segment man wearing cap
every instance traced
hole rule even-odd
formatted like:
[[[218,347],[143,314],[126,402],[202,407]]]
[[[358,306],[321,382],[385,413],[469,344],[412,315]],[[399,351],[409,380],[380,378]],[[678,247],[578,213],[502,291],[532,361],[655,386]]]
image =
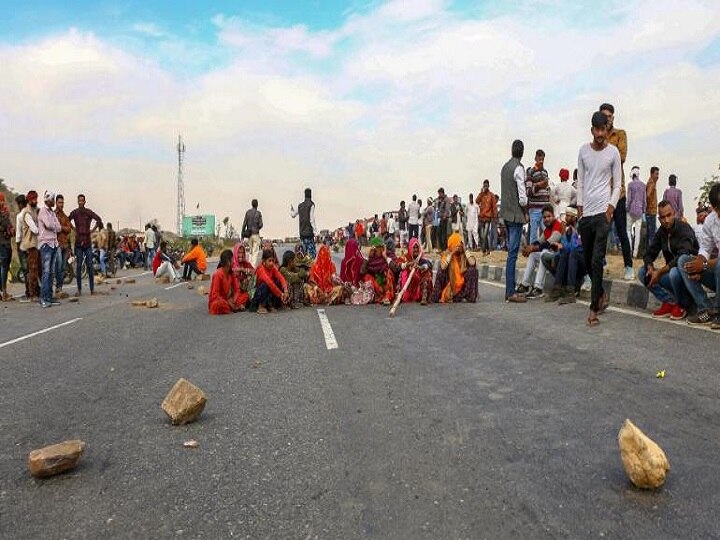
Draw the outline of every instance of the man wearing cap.
[[[620,195],[621,187],[617,179],[622,177],[621,158],[617,147],[608,143],[607,135],[609,122],[606,115],[598,111],[592,115],[591,126],[592,142],[581,146],[578,157],[577,202],[579,221],[578,229],[584,249],[585,265],[591,276],[591,302],[586,325],[593,326],[599,324],[598,314],[605,310],[609,302],[608,294],[603,290],[603,262],[606,254],[608,233]]]
[[[30,190],[26,196],[27,205],[22,211],[20,220],[21,224],[20,233],[21,240],[20,249],[26,253],[27,261],[27,271],[26,276],[28,300],[32,302],[37,301],[40,292],[38,284],[40,275],[40,257],[38,249],[38,212],[37,205],[38,195],[35,190]]]
[[[317,232],[317,228],[315,220],[315,205],[312,199],[312,192],[310,188],[306,188],[304,192],[305,197],[303,202],[299,204],[296,211],[291,204],[291,218],[299,217],[299,236],[306,253],[315,259],[316,255],[315,236]]]
[[[559,218],[561,222],[566,223],[565,213],[568,206],[576,203],[576,189],[568,182],[569,178],[569,169],[562,168],[559,172],[560,183],[553,188],[552,195],[552,200],[556,208],[556,214]]]
[[[75,246],[76,268],[77,291],[75,295],[77,297],[81,296],[82,278],[82,265],[84,260],[87,268],[89,285],[91,296],[94,292],[94,279],[93,256],[91,238],[91,233],[98,229],[98,225],[102,223],[102,219],[91,210],[85,207],[86,199],[84,195],[80,194],[77,199],[79,206],[70,213],[69,218],[74,224],[76,232],[76,242]]]
[[[640,179],[640,168],[636,166],[631,169],[631,181],[627,187],[627,233],[630,240],[633,251],[633,257],[637,259],[638,255],[641,233],[642,221],[647,209],[647,199],[646,186]]]
[[[42,271],[40,303],[41,307],[47,308],[53,305],[59,305],[59,302],[53,301],[52,294],[52,280],[58,244],[57,234],[61,231],[61,226],[53,209],[55,205],[55,194],[50,191],[46,191],[44,195],[44,204],[39,211],[38,216],[38,227],[39,231],[38,238]]]

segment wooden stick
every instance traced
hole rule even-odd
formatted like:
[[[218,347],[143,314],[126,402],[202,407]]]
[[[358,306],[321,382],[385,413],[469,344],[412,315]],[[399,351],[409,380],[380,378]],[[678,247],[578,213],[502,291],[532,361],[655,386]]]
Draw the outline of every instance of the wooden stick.
[[[390,310],[389,316],[393,318],[398,307],[401,302],[402,297],[406,291],[409,286],[411,281],[414,276],[417,266],[413,266],[408,277],[405,284],[402,289],[398,294],[393,305]]]

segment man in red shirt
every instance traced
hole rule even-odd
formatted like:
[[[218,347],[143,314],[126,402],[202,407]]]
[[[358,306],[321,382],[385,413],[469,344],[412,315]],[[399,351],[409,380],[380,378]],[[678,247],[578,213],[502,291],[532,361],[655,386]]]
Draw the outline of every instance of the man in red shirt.
[[[528,261],[522,281],[517,290],[518,293],[525,294],[528,299],[544,297],[543,288],[546,273],[546,269],[542,262],[542,255],[556,249],[554,245],[560,242],[563,230],[561,222],[555,218],[553,205],[547,203],[542,209],[542,219],[545,228],[539,236],[540,238],[532,244],[524,247],[522,251],[523,256],[528,257]],[[533,287],[530,289],[530,281],[533,271],[537,266],[537,271]]]
[[[262,261],[256,270],[256,287],[255,294],[253,298],[253,305],[259,314],[265,314],[269,312],[273,312],[280,307],[288,302],[289,296],[287,282],[278,269],[275,264],[275,253],[271,250],[265,250],[262,254]]]

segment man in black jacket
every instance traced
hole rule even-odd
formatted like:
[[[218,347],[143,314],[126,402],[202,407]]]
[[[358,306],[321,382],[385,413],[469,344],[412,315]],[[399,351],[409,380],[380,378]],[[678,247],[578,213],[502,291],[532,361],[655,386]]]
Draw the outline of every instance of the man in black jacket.
[[[697,255],[699,247],[697,239],[691,226],[677,218],[672,205],[667,201],[662,201],[659,205],[659,215],[661,226],[657,231],[648,248],[644,258],[644,265],[638,273],[638,278],[663,305],[652,313],[655,318],[670,318],[674,320],[682,320],[687,314],[686,310],[689,305],[689,296],[677,265],[680,255]],[[656,269],[654,265],[655,258],[662,252],[666,264],[661,269]]]
[[[251,208],[247,210],[241,229],[242,236],[249,239],[250,247],[250,261],[253,266],[257,265],[260,252],[261,243],[260,232],[263,227],[262,215],[258,208],[258,202],[256,198],[251,201]]]

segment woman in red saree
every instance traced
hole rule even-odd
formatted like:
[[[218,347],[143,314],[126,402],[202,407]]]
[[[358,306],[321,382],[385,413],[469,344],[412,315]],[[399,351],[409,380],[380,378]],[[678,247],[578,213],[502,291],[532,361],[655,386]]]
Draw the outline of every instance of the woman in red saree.
[[[359,286],[361,279],[361,270],[365,259],[360,250],[358,241],[354,239],[349,239],[345,247],[345,256],[341,264],[340,278],[343,282],[351,285],[355,287]]]
[[[336,275],[336,268],[332,260],[329,249],[326,245],[322,244],[318,252],[317,256],[310,269],[309,283],[307,287],[308,296],[312,304],[334,304],[344,302],[344,287]]]
[[[221,254],[217,270],[213,273],[208,300],[208,310],[211,315],[219,315],[232,313],[245,310],[245,307],[249,300],[248,294],[240,289],[237,279],[232,269],[233,257],[233,253],[229,250],[224,250]]]
[[[363,280],[372,284],[374,290],[375,302],[385,305],[390,305],[394,298],[395,286],[395,282],[393,273],[389,266],[385,253],[385,246],[381,237],[374,237],[370,242],[371,248],[368,260],[364,262],[362,270]]]
[[[412,238],[409,243],[407,254],[397,260],[400,268],[400,282],[401,288],[405,287],[413,268],[415,268],[415,272],[402,298],[402,302],[419,302],[423,305],[427,305],[433,289],[432,278],[432,271],[433,267],[432,262],[425,258],[420,244],[417,238]]]

